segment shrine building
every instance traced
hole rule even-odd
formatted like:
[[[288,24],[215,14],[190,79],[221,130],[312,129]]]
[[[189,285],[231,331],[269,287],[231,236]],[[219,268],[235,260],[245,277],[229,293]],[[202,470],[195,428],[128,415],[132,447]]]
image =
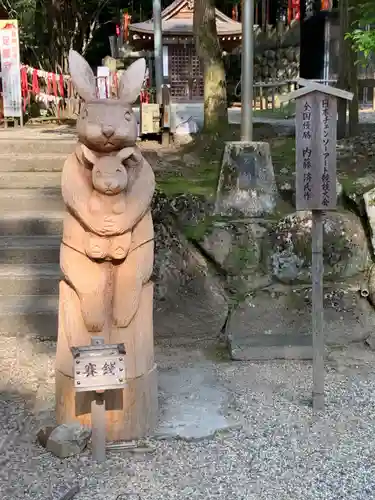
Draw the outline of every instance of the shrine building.
[[[195,52],[193,32],[193,18],[194,0],[176,0],[161,12],[162,22],[163,68],[164,81],[170,85],[171,95],[174,101],[199,100],[203,98],[203,73],[199,59]],[[242,24],[232,19],[215,8],[217,31],[223,52],[231,52],[241,44]],[[153,22],[151,19],[144,22],[134,23],[129,25],[130,39],[132,46],[138,50],[152,51],[154,46],[154,29]]]

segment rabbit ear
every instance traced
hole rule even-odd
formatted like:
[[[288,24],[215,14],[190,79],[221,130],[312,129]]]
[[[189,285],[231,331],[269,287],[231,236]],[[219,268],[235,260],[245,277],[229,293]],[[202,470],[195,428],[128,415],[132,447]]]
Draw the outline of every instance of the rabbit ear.
[[[77,90],[79,94],[85,101],[89,101],[96,98],[96,82],[94,74],[87,62],[84,58],[75,51],[71,49],[69,52],[69,68],[71,76],[73,83]]]
[[[134,152],[134,147],[128,147],[121,150],[117,153],[116,157],[120,159],[121,163],[122,162],[128,159]]]
[[[127,104],[131,104],[135,102],[137,98],[140,93],[144,81],[146,69],[146,62],[144,58],[141,58],[136,61],[130,65],[127,69],[122,75],[119,84],[119,99],[123,102]]]

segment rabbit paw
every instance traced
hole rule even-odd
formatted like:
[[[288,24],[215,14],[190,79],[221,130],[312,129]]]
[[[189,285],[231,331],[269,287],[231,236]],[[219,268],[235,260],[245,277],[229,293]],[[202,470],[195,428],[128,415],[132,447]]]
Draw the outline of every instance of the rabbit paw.
[[[120,236],[117,236],[112,239],[111,245],[108,254],[114,259],[120,260],[125,258],[128,254],[131,243],[131,232],[128,232]]]
[[[107,239],[103,238],[96,237],[92,235],[89,235],[86,248],[86,253],[90,258],[95,259],[104,259],[108,254],[110,243]]]
[[[103,299],[100,294],[94,293],[85,295],[81,297],[81,306],[82,316],[87,329],[90,332],[101,332],[103,329],[105,321],[105,313],[103,303]]]

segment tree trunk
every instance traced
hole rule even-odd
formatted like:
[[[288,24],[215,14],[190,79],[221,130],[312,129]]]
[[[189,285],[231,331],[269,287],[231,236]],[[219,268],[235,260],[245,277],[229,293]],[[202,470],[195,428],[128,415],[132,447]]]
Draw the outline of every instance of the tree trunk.
[[[340,10],[340,37],[339,70],[338,87],[342,89],[350,91],[354,94],[353,99],[350,103],[343,99],[339,99],[338,106],[338,138],[346,137],[348,131],[350,136],[354,136],[358,134],[359,115],[358,90],[358,76],[356,62],[357,56],[352,47],[350,40],[345,40],[345,36],[349,31],[353,21],[354,10],[349,10],[350,4],[354,4],[353,0],[340,0],[339,4]],[[347,128],[347,110],[349,106],[349,131]]]
[[[205,131],[216,131],[224,125],[228,124],[226,79],[223,58],[216,28],[215,9],[214,0],[195,0],[194,11],[194,30],[196,51],[203,67],[204,79],[204,127]]]
[[[354,94],[353,99],[349,104],[349,135],[354,136],[358,135],[359,115],[358,85],[358,69],[356,64],[357,62],[357,53],[353,48],[352,43],[348,41],[349,45],[349,90]],[[349,23],[351,27],[355,20],[356,14],[356,9],[351,9],[350,14]],[[355,7],[358,0],[351,0],[352,7]]]
[[[338,86],[340,89],[347,90],[349,89],[349,68],[350,64],[349,57],[349,45],[347,40],[345,40],[345,36],[349,29],[349,11],[348,13],[349,4],[348,0],[340,0],[339,4],[340,22],[339,53],[339,63]],[[338,99],[338,129],[337,127],[338,139],[347,136],[347,101],[344,99]]]

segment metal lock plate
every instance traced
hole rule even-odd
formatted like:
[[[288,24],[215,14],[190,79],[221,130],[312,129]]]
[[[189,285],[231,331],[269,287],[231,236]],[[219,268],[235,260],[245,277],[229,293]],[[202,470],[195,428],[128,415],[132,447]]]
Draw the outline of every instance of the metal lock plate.
[[[72,349],[74,360],[74,385],[77,392],[92,391],[101,391],[125,388],[126,382],[126,373],[125,352],[123,344],[115,345],[107,345],[95,345],[80,347],[76,347]]]

